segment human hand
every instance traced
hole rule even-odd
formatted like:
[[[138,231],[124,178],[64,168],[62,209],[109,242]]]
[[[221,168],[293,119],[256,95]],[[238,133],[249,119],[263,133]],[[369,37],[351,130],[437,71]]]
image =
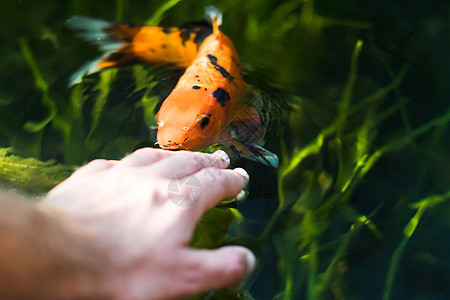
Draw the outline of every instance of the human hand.
[[[148,148],[138,150],[120,161],[95,160],[81,168],[65,181],[53,189],[39,205],[41,210],[68,223],[67,227],[85,240],[96,253],[103,254],[106,258],[102,271],[105,279],[104,288],[109,291],[112,299],[171,299],[190,296],[213,289],[236,286],[254,266],[255,258],[247,248],[236,246],[228,246],[213,250],[202,250],[189,248],[188,244],[192,233],[202,214],[220,201],[234,196],[239,193],[248,181],[248,175],[243,169],[235,170],[228,170],[229,158],[222,150],[212,154],[182,151],[177,152]],[[195,182],[201,193],[192,198],[191,205],[179,206],[179,197],[192,197],[190,187],[186,184],[182,184],[175,200],[168,190],[175,176],[184,182]]]

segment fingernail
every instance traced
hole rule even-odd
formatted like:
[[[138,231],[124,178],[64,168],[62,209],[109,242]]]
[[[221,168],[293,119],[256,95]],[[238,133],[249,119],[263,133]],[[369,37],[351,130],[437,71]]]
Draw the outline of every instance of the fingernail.
[[[221,150],[218,150],[214,152],[213,155],[215,155],[221,158],[224,162],[228,163],[230,160],[229,156],[227,155],[225,151]]]
[[[241,201],[245,199],[247,197],[248,193],[246,190],[241,190],[236,196],[236,198],[235,196],[236,201]]]
[[[255,267],[256,263],[256,259],[255,256],[252,251],[248,248],[244,246],[238,245],[232,245],[234,246],[229,246],[227,247],[234,248],[237,250],[240,257],[241,263],[245,269],[245,275],[247,275],[253,271]],[[246,259],[245,260],[245,261],[242,260]]]
[[[256,259],[253,253],[249,251],[246,255],[246,262],[247,266],[246,273],[248,274],[252,272],[255,266]]]
[[[247,172],[242,168],[234,168],[236,169],[232,169],[243,176],[245,181],[244,182],[243,190],[246,187],[249,181],[249,176]]]

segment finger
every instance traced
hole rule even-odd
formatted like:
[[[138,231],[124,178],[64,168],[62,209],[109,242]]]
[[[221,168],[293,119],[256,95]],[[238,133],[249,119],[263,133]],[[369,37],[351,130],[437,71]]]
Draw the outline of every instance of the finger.
[[[152,148],[146,147],[148,148],[142,148],[135,151],[131,154],[122,159],[119,163],[120,168],[121,167],[147,166],[163,159],[170,157],[176,154],[176,152],[172,151],[165,150]]]
[[[179,178],[186,177],[197,172],[202,169],[211,167],[224,169],[228,167],[230,160],[227,154],[223,150],[219,150],[211,154],[198,152],[182,151],[177,151],[176,154],[169,158],[159,161],[155,166],[156,171],[157,169],[158,174],[166,178]]]
[[[249,178],[245,170],[239,168],[234,170],[211,168],[206,168],[194,174],[180,179],[176,178],[169,181],[168,188],[168,196],[172,203],[181,208],[189,208],[178,210],[178,217],[179,223],[183,223],[187,234],[186,239],[189,239],[190,233],[190,229],[194,228],[198,221],[205,212],[213,207],[222,200],[231,198],[238,194],[245,186],[248,182]]]
[[[190,296],[214,289],[233,287],[237,285],[243,280],[246,275],[252,271],[255,265],[255,256],[249,249],[238,246],[228,246],[213,250],[202,250],[186,249],[183,253],[183,260],[181,264],[180,269],[177,273],[177,286],[180,296],[185,297]]]
[[[189,241],[192,231],[204,213],[222,200],[231,198],[239,193],[249,181],[249,177],[245,170],[239,168],[234,170],[210,168],[206,168],[192,175],[181,178],[173,178],[168,182],[167,189],[167,197],[173,205],[172,216],[176,215],[177,225],[185,229],[180,232],[182,236],[177,236],[178,240]]]
[[[249,181],[249,175],[244,169],[240,168],[232,170],[227,169],[225,170],[212,168],[208,168],[194,174],[201,183],[201,194],[199,195],[196,207],[197,211],[199,217],[205,212],[218,204],[220,201],[234,197],[245,188]]]

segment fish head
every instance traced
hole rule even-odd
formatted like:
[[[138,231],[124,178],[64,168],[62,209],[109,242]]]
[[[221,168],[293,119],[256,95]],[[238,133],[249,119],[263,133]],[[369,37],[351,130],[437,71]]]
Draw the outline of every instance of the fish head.
[[[218,142],[220,132],[219,127],[218,120],[213,117],[214,106],[212,109],[208,104],[208,95],[202,95],[202,93],[192,93],[188,90],[183,93],[182,90],[178,90],[170,95],[163,103],[157,115],[157,123],[158,127],[157,136],[157,141],[160,147],[164,149],[177,149],[198,150],[214,143]]]

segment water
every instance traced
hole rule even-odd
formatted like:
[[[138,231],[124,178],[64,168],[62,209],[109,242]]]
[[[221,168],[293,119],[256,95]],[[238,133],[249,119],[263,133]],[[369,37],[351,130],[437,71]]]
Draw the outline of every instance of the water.
[[[259,264],[254,273],[238,288],[209,294],[209,299],[231,299],[240,297],[265,299],[449,299],[450,208],[449,111],[449,7],[446,1],[433,2],[379,1],[371,3],[355,1],[229,1],[213,1],[224,13],[223,31],[234,41],[244,67],[246,80],[267,100],[264,113],[269,121],[266,147],[280,156],[280,167],[275,169],[245,160],[233,160],[233,166],[244,166],[250,173],[249,197],[238,204],[234,215],[227,207],[211,210],[200,225],[191,243],[198,247],[216,247],[224,243],[246,245],[257,254]],[[168,69],[138,67],[107,71],[72,89],[67,88],[67,79],[80,65],[98,54],[94,47],[86,47],[65,25],[65,19],[77,14],[141,23],[153,16],[164,25],[177,25],[202,18],[207,1],[182,1],[161,16],[153,15],[165,1],[65,1],[11,1],[2,2],[2,41],[0,69],[0,178],[9,185],[34,195],[41,194],[66,176],[76,166],[95,158],[117,159],[139,147],[153,145],[147,126],[154,125],[154,114],[181,74]]]

